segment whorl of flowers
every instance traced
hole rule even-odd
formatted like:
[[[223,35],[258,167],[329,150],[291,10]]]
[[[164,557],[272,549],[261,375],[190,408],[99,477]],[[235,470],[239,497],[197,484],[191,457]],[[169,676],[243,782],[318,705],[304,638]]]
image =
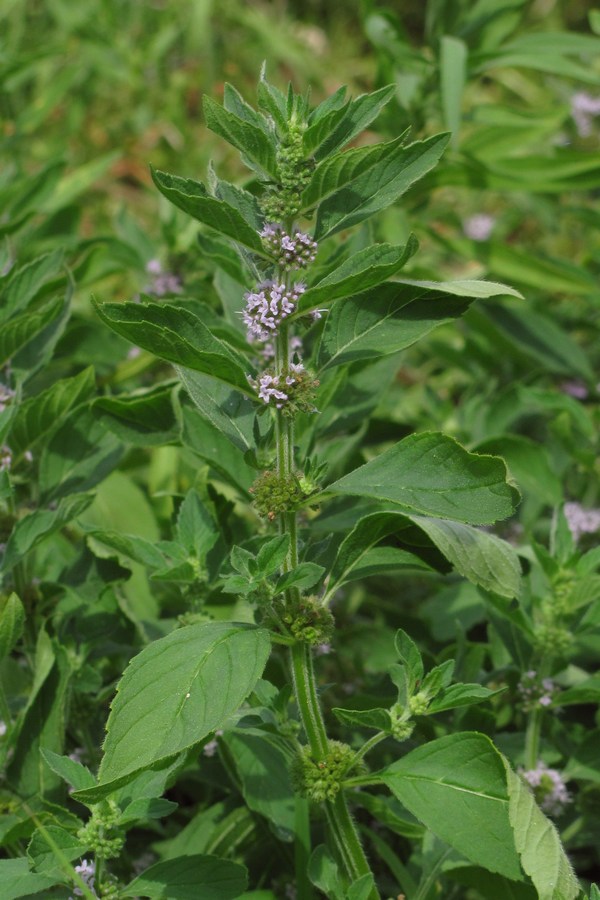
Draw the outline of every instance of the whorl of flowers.
[[[560,774],[557,770],[549,768],[541,760],[534,769],[519,772],[533,790],[534,796],[542,811],[552,816],[559,816],[572,799]]]
[[[523,710],[527,712],[532,710],[537,707],[546,708],[552,704],[553,696],[558,690],[556,683],[550,678],[539,678],[538,673],[534,670],[529,670],[523,674],[518,685],[518,690],[522,700]]]
[[[260,233],[266,250],[276,257],[278,266],[287,271],[294,269],[304,268],[316,258],[317,244],[310,235],[297,230],[291,236],[279,224],[267,223]]]
[[[591,534],[600,530],[600,509],[586,509],[576,502],[569,502],[564,504],[564,514],[569,528],[575,541],[579,540],[583,534]]]
[[[298,300],[305,289],[304,285],[300,283],[288,288],[283,284],[272,281],[267,281],[258,285],[255,291],[247,292],[244,297],[246,305],[242,313],[243,322],[247,327],[248,341],[266,342],[276,335],[281,322],[296,311]]]
[[[260,375],[258,379],[248,378],[250,384],[258,393],[259,398],[267,405],[272,399],[276,408],[281,409],[285,403],[289,400],[289,389],[298,382],[300,376],[304,375],[305,371],[303,364],[296,364],[292,363],[289,367],[289,373],[286,377],[282,374],[274,374],[270,372],[265,372]]]

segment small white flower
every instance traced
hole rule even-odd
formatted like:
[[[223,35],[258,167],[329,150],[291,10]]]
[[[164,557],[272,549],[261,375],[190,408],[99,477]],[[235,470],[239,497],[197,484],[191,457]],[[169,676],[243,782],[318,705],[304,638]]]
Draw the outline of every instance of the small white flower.
[[[578,541],[583,534],[592,534],[600,530],[600,509],[586,509],[576,502],[570,502],[564,504],[564,512],[567,522],[569,528],[575,541]]]
[[[587,137],[592,134],[593,126],[593,118],[600,115],[600,97],[593,97],[583,90],[572,95],[571,100],[571,115],[575,123],[577,131],[580,137]]]
[[[0,737],[2,737],[6,735],[7,731],[7,727],[6,723],[2,720],[0,720]]]

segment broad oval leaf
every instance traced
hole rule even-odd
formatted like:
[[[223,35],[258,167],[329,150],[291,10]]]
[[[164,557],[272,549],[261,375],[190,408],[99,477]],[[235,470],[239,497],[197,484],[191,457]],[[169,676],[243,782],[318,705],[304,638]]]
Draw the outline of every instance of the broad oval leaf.
[[[431,831],[474,863],[512,879],[521,880],[522,875],[509,816],[509,797],[504,764],[501,756],[487,737],[476,733],[458,733],[432,741],[412,751],[386,769],[381,777],[397,799]]]
[[[233,900],[241,895],[247,886],[247,871],[245,867],[237,863],[210,855],[197,855],[183,856],[159,862],[147,869],[120,892],[122,897],[141,897],[153,900],[196,900],[200,897],[204,900]]]
[[[119,684],[108,721],[103,757],[98,774],[98,788],[79,792],[78,796],[95,802],[129,781],[135,774],[153,767],[158,768],[174,756],[198,743],[211,732],[220,727],[228,716],[236,710],[253,688],[264,668],[269,654],[270,644],[267,632],[250,626],[228,623],[201,623],[179,629],[149,645],[130,662]]]
[[[422,433],[409,436],[373,460],[360,467],[327,487],[326,493],[363,496],[397,505],[409,513],[424,514],[474,524],[489,524],[509,516],[513,512],[518,492],[506,482],[506,466],[500,458],[470,453],[451,437],[438,433]]]

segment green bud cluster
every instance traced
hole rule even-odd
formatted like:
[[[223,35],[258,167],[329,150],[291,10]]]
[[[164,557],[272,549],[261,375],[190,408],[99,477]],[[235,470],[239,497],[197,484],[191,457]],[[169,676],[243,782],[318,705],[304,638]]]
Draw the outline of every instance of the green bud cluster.
[[[315,405],[316,392],[319,386],[319,381],[315,378],[313,374],[301,367],[297,367],[293,376],[294,380],[292,385],[286,385],[285,390],[288,396],[287,401],[281,406],[281,411],[284,416],[291,417],[295,416],[298,412],[309,413],[313,413],[317,412]]]
[[[324,759],[317,761],[312,758],[310,746],[304,747],[291,764],[290,773],[293,786],[296,793],[314,802],[334,801],[342,786],[342,781],[353,766],[353,760],[356,754],[349,745],[333,740],[328,740],[328,751]],[[359,765],[362,771],[366,770],[362,761]]]
[[[99,895],[102,900],[118,900],[121,896],[121,887],[118,880],[112,874],[104,877],[105,878],[99,892]]]
[[[115,801],[110,799],[93,806],[91,816],[87,823],[78,831],[77,836],[79,840],[93,851],[95,856],[105,859],[117,857],[120,853],[123,847],[125,839],[123,831],[117,826],[120,816],[120,811]]]
[[[304,124],[299,122],[292,122],[289,126],[288,134],[280,142],[276,156],[276,167],[277,181],[262,200],[261,204],[262,210],[266,217],[273,221],[283,221],[295,217],[301,209],[301,200],[302,194],[310,181],[315,164],[313,160],[305,159],[303,144]]]
[[[311,596],[301,596],[296,600],[286,604],[285,610],[281,615],[281,619],[289,628],[290,632],[297,641],[315,645],[326,643],[332,636],[335,624],[333,616],[328,607],[322,605],[317,597]]]
[[[562,570],[558,573],[553,582],[553,594],[550,600],[554,613],[558,616],[562,616],[570,613],[570,599],[576,584],[576,579],[571,572]]]
[[[260,515],[272,520],[279,514],[295,510],[305,497],[297,475],[282,476],[273,470],[267,470],[257,478],[250,489],[250,493],[254,495],[254,505]]]
[[[399,742],[406,740],[411,736],[415,726],[411,719],[411,710],[403,707],[398,703],[392,706],[389,710],[391,725],[391,733],[393,738]]]
[[[412,715],[423,715],[427,710],[431,699],[426,692],[419,692],[412,696],[409,701],[409,707]]]
[[[534,640],[534,645],[537,652],[543,656],[560,657],[567,655],[572,648],[573,640],[573,635],[564,627],[554,622],[547,622],[540,625],[536,630]]]

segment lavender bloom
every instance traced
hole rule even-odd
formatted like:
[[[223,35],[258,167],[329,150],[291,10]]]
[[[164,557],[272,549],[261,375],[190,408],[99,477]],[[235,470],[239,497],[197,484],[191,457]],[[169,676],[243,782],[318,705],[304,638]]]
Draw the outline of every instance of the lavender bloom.
[[[95,871],[95,863],[86,859],[82,859],[81,863],[75,867],[75,872],[80,875],[88,889],[92,892],[94,896],[97,896],[94,889]],[[75,887],[73,893],[77,896],[83,896],[83,891],[79,888]]]
[[[521,776],[532,789],[536,800],[543,812],[555,817],[559,816],[572,799],[560,774],[557,770],[548,768],[544,762],[539,761],[535,769],[520,772]]]
[[[480,213],[470,217],[463,222],[463,232],[470,239],[481,242],[488,240],[493,230],[496,221],[494,217],[488,214]]]
[[[242,313],[243,320],[248,330],[248,338],[250,342],[256,341],[265,342],[277,334],[281,322],[296,311],[298,299],[305,289],[304,285],[300,283],[288,289],[285,285],[272,282],[265,282],[257,286],[257,291],[245,293],[246,308]]]
[[[289,399],[289,395],[283,388],[290,387],[295,384],[298,379],[294,376],[302,374],[305,370],[303,364],[295,364],[291,363],[289,367],[289,374],[286,376],[264,372],[257,380],[248,376],[248,380],[251,385],[258,393],[259,398],[266,404],[270,404],[272,398],[275,402],[275,407],[280,410]]]
[[[217,738],[223,734],[223,730],[219,729],[215,732],[215,737],[204,746],[203,751],[203,755],[210,758],[214,756],[218,748],[218,742]]]
[[[176,274],[163,271],[162,265],[158,259],[151,259],[146,266],[146,272],[152,276],[152,281],[144,287],[144,293],[160,297],[169,294],[178,294],[182,292],[182,283],[180,277]]]
[[[576,399],[583,400],[587,399],[588,395],[588,391],[587,388],[583,382],[575,380],[562,381],[559,387],[562,392]]]
[[[583,534],[591,534],[600,530],[600,509],[584,509],[578,502],[570,502],[564,504],[564,512],[568,526],[575,541],[578,541]]]
[[[267,250],[277,257],[278,264],[286,270],[304,268],[316,258],[317,244],[309,235],[298,230],[291,237],[279,224],[267,223],[261,231],[260,235]]]
[[[572,95],[571,100],[571,115],[575,123],[579,137],[588,137],[592,134],[594,117],[600,115],[600,98],[594,98],[583,90]]]
[[[553,696],[559,689],[555,682],[550,678],[539,679],[537,672],[534,670],[529,670],[522,676],[518,686],[518,691],[521,697],[522,705],[524,711],[528,712],[538,707],[546,708],[552,704]]]

